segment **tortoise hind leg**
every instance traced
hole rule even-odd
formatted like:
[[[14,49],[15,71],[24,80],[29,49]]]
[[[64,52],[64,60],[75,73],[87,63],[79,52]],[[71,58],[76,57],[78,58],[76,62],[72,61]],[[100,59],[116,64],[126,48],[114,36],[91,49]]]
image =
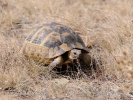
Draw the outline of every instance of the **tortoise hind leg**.
[[[57,66],[62,64],[63,63],[63,59],[62,56],[58,56],[58,57],[54,59],[54,61],[49,64],[49,69],[50,71]]]

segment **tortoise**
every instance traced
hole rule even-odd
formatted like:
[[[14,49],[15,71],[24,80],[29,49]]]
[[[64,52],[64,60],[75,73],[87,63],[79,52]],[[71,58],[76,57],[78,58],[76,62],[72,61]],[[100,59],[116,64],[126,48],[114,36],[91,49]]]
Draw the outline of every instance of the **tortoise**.
[[[25,41],[21,49],[21,53],[22,53],[26,56],[32,58],[37,61],[43,63],[45,63],[45,61],[49,62],[49,67],[52,68],[56,67],[60,65],[67,64],[73,62],[73,60],[81,60],[81,59],[86,63],[88,58],[86,53],[90,52],[89,51],[87,47],[85,45],[81,37],[73,30],[69,27],[59,23],[53,22],[49,23],[45,23],[42,25],[33,30],[25,40]]]

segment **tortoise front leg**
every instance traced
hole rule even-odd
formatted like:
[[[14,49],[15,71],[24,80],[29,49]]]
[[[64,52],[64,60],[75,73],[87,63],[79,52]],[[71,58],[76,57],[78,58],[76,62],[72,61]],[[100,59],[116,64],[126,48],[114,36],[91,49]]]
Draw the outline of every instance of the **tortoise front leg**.
[[[58,56],[58,57],[54,59],[54,61],[49,64],[49,69],[50,71],[57,66],[62,64],[63,63],[63,59],[62,56]]]
[[[87,53],[83,53],[81,57],[81,58],[85,64],[85,65],[90,66],[92,62],[92,60],[89,54]]]
[[[90,53],[83,53],[82,56],[82,58],[81,58],[86,66],[90,68],[93,68],[95,70],[99,68],[97,64],[96,66],[96,60],[92,57],[88,54]]]

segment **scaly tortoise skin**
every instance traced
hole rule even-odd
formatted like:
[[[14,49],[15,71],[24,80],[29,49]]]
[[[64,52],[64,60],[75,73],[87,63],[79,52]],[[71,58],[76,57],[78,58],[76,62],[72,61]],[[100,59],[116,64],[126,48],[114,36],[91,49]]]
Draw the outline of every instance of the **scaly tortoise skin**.
[[[33,31],[26,39],[24,44],[21,50],[21,51],[24,55],[34,59],[42,63],[44,62],[45,64],[46,59],[51,62],[49,65],[51,67],[56,67],[57,65],[61,65],[68,61],[72,61],[74,59],[78,59],[79,57],[84,60],[85,56],[88,51],[88,50],[85,46],[85,45],[80,36],[76,33],[71,28],[64,25],[58,23],[52,22],[53,23],[49,23],[43,24],[44,25],[38,27],[34,30]],[[82,57],[81,55],[82,53]]]

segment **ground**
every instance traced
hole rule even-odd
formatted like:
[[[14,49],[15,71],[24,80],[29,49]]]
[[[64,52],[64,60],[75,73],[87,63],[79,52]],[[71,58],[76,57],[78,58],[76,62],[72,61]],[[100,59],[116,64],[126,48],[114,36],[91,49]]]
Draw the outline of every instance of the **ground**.
[[[18,1],[10,0],[0,0],[0,65],[0,100],[133,100],[133,39],[133,10],[133,0],[33,0],[16,0]],[[89,54],[93,60],[95,58],[95,64],[100,68],[96,71],[88,67],[83,69],[78,72],[72,71],[66,74],[52,73],[46,74],[48,68],[38,64],[31,59],[28,59],[19,53],[20,49],[22,46],[26,37],[28,36],[33,29],[45,22],[52,22],[54,21],[66,25],[70,27],[79,33],[86,45],[90,50]]]

